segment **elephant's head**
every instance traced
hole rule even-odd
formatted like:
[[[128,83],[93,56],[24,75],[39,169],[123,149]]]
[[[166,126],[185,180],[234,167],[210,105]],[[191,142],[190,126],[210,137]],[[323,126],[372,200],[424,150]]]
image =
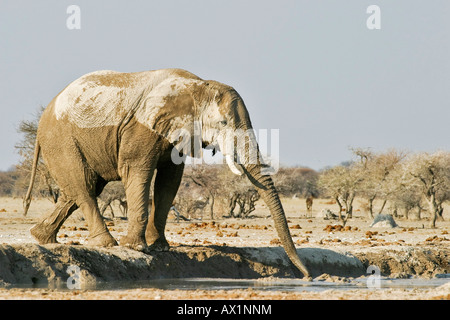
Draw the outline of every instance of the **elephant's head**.
[[[196,119],[199,123],[197,130],[201,130],[201,140],[203,147],[210,145],[218,146],[224,155],[231,172],[238,174],[245,174],[256,188],[267,205],[274,220],[275,226],[282,244],[288,256],[294,265],[308,278],[309,274],[307,269],[299,258],[290,234],[284,211],[277,192],[270,175],[264,174],[264,165],[253,130],[249,115],[242,98],[233,88],[214,81],[205,81],[201,89],[195,92],[194,97],[197,107]]]

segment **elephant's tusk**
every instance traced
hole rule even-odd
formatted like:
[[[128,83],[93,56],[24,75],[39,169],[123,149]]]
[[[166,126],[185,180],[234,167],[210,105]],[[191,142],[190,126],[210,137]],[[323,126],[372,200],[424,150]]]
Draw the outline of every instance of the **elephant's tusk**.
[[[239,175],[239,176],[243,174],[243,171],[240,165],[236,164],[232,156],[228,154],[226,155],[225,156],[227,164],[232,172],[237,175]]]

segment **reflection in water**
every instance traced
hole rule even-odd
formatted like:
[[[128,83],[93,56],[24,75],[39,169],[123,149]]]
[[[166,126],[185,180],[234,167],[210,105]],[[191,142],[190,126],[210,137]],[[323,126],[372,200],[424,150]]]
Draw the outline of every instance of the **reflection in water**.
[[[144,288],[150,288],[168,290],[193,290],[197,289],[204,290],[224,290],[247,289],[273,291],[289,291],[294,292],[299,291],[305,291],[318,292],[331,289],[352,289],[371,290],[370,286],[368,286],[366,276],[361,278],[351,279],[345,278],[340,282],[318,281],[320,280],[307,281],[292,279],[261,279],[257,280],[249,279],[224,279],[202,278],[163,279],[144,281],[104,283],[98,283],[95,288],[98,290],[114,290]],[[421,288],[419,289],[435,288],[444,284],[450,281],[450,275],[447,277],[443,277],[428,279],[400,279],[380,278],[380,289],[386,289],[401,288],[406,289]]]
[[[373,290],[368,281],[369,277],[360,277],[358,278],[340,278],[335,282],[319,280],[307,281],[295,279],[272,278],[252,279],[191,278],[171,279],[159,279],[143,281],[109,282],[95,282],[81,283],[81,289],[86,290],[117,290],[149,288],[168,290],[225,290],[246,289],[250,288],[254,290],[299,292],[303,291],[314,292],[320,292],[325,290],[334,289],[344,290],[349,289]],[[392,289],[396,288],[411,289],[432,289],[450,282],[450,274],[443,274],[430,279],[415,278],[405,279],[396,279],[384,277],[380,278],[378,289]],[[47,288],[61,290],[70,290],[67,286],[65,281],[58,281],[50,283],[35,283],[31,285],[15,286],[13,287],[31,288]]]

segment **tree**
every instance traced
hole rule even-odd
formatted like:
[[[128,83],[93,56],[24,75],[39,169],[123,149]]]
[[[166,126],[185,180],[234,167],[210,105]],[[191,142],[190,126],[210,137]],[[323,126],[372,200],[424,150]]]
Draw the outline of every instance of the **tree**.
[[[403,168],[403,184],[408,188],[418,188],[428,203],[429,209],[431,216],[430,223],[430,227],[435,228],[437,219],[443,219],[443,202],[450,200],[450,152],[439,151],[432,154],[424,152],[412,155],[405,162]]]
[[[209,205],[210,218],[214,219],[218,207],[224,217],[233,217],[248,218],[250,213],[254,211],[256,202],[259,198],[259,195],[245,176],[246,175],[238,176],[229,171],[228,165],[212,165],[203,164],[199,165],[186,165],[185,172],[176,199],[176,203],[182,213],[193,216],[198,211],[202,212]],[[233,210],[237,205],[240,211],[234,214]]]
[[[357,194],[360,190],[364,175],[361,167],[353,163],[348,166],[343,166],[341,165],[330,168],[321,173],[318,183],[324,192],[324,194],[333,198],[336,202],[339,208],[339,218],[345,227],[345,225],[348,219],[352,217],[353,207],[353,202]],[[343,209],[345,212],[345,217],[342,216]]]
[[[401,209],[406,219],[410,219],[410,213],[413,209],[417,208],[416,216],[419,221],[421,218],[421,213],[424,209],[423,204],[423,197],[418,187],[412,186],[405,186],[402,182],[400,178],[398,181],[399,188],[395,193],[391,195],[391,200],[393,204],[394,210],[393,216],[397,216],[398,209]]]
[[[3,196],[12,196],[14,193],[14,188],[15,182],[19,177],[17,170],[11,169],[5,172],[0,172],[0,195]]]
[[[210,219],[214,219],[214,208],[217,198],[225,194],[229,195],[226,187],[233,185],[231,181],[234,175],[230,173],[226,165],[212,165],[202,164],[200,165],[188,165],[186,166],[180,189],[177,196],[178,201],[180,204],[184,203],[184,211],[188,208],[199,208],[196,210],[201,210],[209,204]]]
[[[370,151],[359,148],[355,148],[351,150],[360,159],[356,164],[364,174],[360,187],[360,195],[368,200],[368,210],[369,218],[374,219],[374,211],[373,204],[375,199],[378,198],[383,200],[382,205],[378,213],[381,214],[389,198],[397,192],[400,186],[397,182],[399,177],[399,169],[401,161],[406,157],[406,153],[404,152],[391,149],[383,153],[374,153]]]
[[[317,186],[317,182],[319,174],[314,170],[309,168],[299,167],[280,167],[276,175],[273,176],[274,183],[277,189],[280,194],[286,197],[291,197],[295,195],[299,195],[303,197],[311,196],[315,197],[319,197],[319,191]]]
[[[260,198],[259,193],[255,189],[251,188],[244,192],[240,191],[235,191],[229,201],[229,213],[230,211],[229,217],[248,218],[251,212],[252,212],[256,209],[255,204]],[[239,212],[236,214],[233,212],[237,204],[239,208]]]

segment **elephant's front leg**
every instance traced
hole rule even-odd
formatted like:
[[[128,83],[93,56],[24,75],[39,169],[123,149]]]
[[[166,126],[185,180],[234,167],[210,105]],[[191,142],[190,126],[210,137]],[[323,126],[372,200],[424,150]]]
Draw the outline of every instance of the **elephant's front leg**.
[[[145,233],[148,220],[148,213],[149,191],[153,172],[145,171],[147,172],[130,173],[125,180],[123,179],[128,206],[128,230],[126,236],[121,237],[119,245],[124,246],[140,251],[144,251],[147,247],[145,239]]]
[[[151,215],[147,226],[146,237],[147,243],[150,245],[150,249],[160,251],[167,251],[170,247],[165,237],[165,228],[168,214],[178,190],[182,177],[184,169],[184,163],[177,165],[171,162],[167,162],[162,166],[158,167],[155,180],[153,202]]]

